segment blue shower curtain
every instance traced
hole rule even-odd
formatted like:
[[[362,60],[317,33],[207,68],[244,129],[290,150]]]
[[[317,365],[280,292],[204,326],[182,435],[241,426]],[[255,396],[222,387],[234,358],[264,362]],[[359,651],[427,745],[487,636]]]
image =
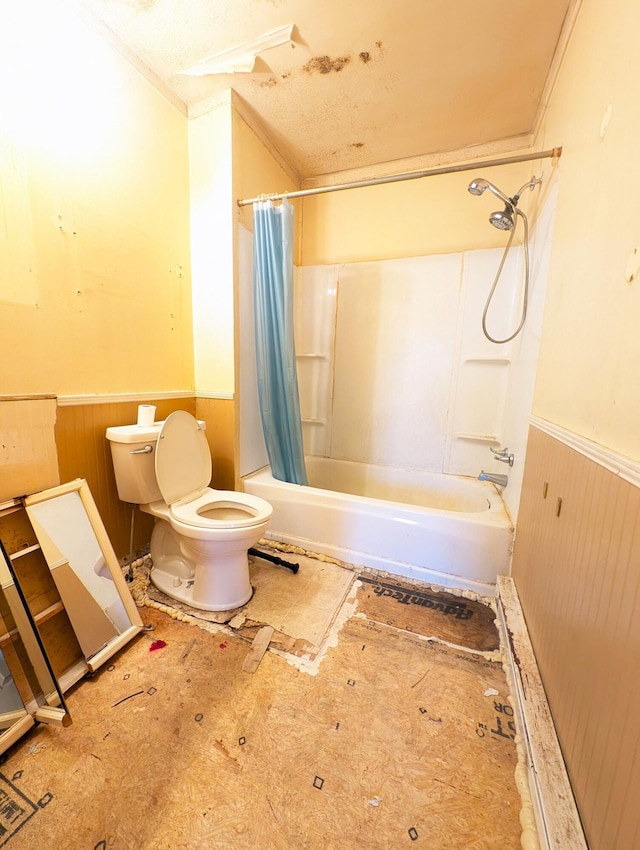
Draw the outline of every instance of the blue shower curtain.
[[[271,201],[254,202],[254,285],[256,348],[259,403],[266,446],[273,476],[277,479],[296,484],[307,484],[302,436],[294,343],[293,316],[293,208],[286,200],[276,208]]]

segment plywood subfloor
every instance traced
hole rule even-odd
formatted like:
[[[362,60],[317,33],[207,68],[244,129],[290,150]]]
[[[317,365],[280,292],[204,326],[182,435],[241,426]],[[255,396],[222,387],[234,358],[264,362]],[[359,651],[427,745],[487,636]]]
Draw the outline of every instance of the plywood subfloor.
[[[0,843],[12,850],[40,847],[97,850],[227,850],[344,850],[348,848],[448,848],[518,848],[520,799],[515,784],[516,749],[506,681],[496,653],[473,653],[392,624],[398,600],[374,594],[377,611],[369,617],[364,597],[373,585],[364,582],[346,603],[314,676],[297,668],[293,655],[268,651],[253,674],[241,671],[251,642],[223,626],[217,633],[175,620],[160,611],[144,609],[144,618],[155,630],[141,635],[92,678],[81,682],[66,696],[74,724],[65,730],[40,725],[12,749],[0,770],[0,824],[7,829]],[[495,638],[491,618],[485,628]]]
[[[317,657],[340,608],[357,578],[354,568],[314,556],[300,554],[290,555],[278,552],[276,556],[297,567],[297,572],[255,556],[249,556],[250,579],[254,592],[246,606],[227,612],[209,612],[196,609],[173,599],[156,588],[148,579],[152,563],[150,558],[143,559],[135,564],[136,579],[134,583],[138,602],[146,605],[158,602],[167,609],[180,612],[203,623],[226,623],[238,634],[249,639],[253,638],[261,626],[269,625],[275,630],[271,644],[287,652],[310,659]],[[256,551],[263,551],[272,557],[276,552],[268,547],[256,547]]]

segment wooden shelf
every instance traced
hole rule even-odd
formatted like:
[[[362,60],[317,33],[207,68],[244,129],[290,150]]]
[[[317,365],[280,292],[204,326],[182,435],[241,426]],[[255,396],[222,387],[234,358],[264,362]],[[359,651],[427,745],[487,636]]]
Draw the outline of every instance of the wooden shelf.
[[[45,622],[54,616],[64,611],[64,607],[61,601],[55,603],[37,614],[33,615],[33,618],[37,626]],[[11,642],[15,637],[19,637],[19,633],[17,629],[13,629],[0,635],[0,650],[7,642]]]
[[[12,562],[24,556],[36,551],[41,550],[41,546],[39,544],[35,544],[20,550],[14,553],[9,556]]]

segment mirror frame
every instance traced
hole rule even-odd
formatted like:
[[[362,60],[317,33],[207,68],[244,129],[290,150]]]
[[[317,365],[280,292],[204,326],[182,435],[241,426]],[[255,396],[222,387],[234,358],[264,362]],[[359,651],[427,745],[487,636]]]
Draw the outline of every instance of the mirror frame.
[[[25,507],[50,569],[54,566],[48,560],[46,546],[40,538],[38,522],[30,508],[35,505],[77,491],[90,524],[95,534],[105,562],[131,624],[128,628],[110,640],[107,644],[85,660],[90,671],[94,672],[125,645],[144,628],[138,609],[134,601],[88,485],[85,479],[74,479],[76,480],[37,493],[24,498]],[[61,595],[63,606],[65,600]]]

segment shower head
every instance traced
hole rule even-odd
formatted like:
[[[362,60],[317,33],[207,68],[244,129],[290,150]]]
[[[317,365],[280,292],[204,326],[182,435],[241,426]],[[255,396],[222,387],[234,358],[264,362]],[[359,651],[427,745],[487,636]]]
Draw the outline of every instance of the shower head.
[[[493,184],[482,178],[476,178],[469,183],[468,190],[470,193],[476,196],[480,196],[488,189],[505,203],[511,205],[511,200],[499,189]]]
[[[514,207],[510,204],[506,204],[504,211],[497,211],[490,214],[489,219],[490,223],[499,230],[508,231],[512,230],[514,226],[514,220],[513,216],[514,212]]]

